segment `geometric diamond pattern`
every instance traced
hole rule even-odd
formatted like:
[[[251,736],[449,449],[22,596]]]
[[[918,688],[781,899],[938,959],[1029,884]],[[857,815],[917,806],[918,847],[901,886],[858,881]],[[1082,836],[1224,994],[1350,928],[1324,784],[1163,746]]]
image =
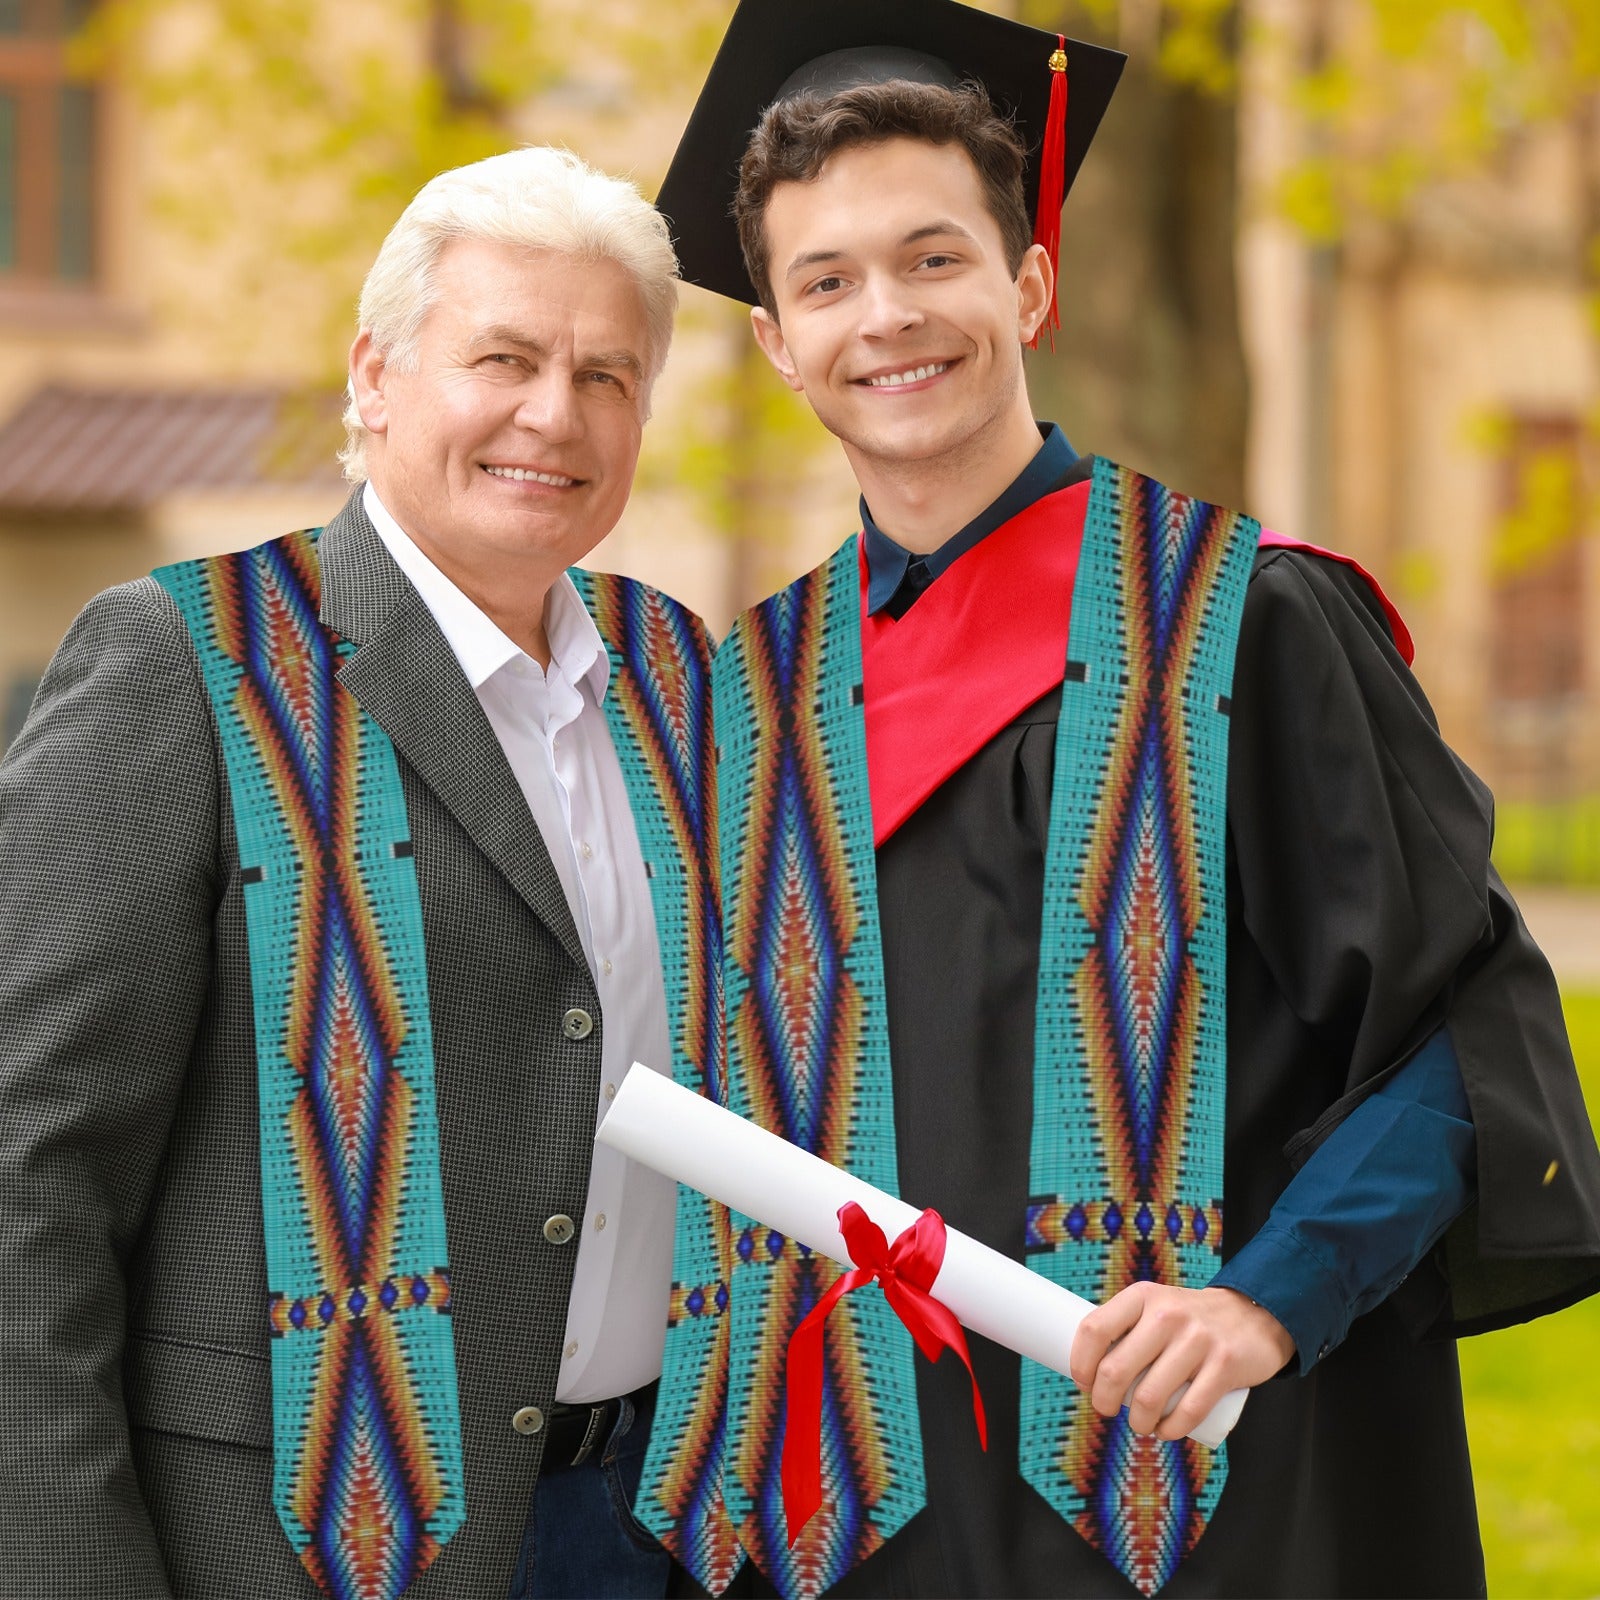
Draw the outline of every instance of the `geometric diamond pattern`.
[[[1035,1110],[1027,1239],[1031,1266],[1098,1303],[1136,1280],[1202,1286],[1213,1273],[1221,1239],[1222,1146],[1226,1072],[1224,923],[1227,705],[1243,597],[1260,529],[1250,520],[1183,496],[1103,459],[1097,461],[1075,584],[1052,800],[1036,1028]],[[1023,1476],[1146,1595],[1165,1585],[1204,1529],[1226,1478],[1226,1450],[1134,1437],[1124,1414],[1104,1420],[1066,1377],[1026,1363],[1023,1381]]]
[[[661,593],[625,578],[573,569],[572,577],[606,645],[613,670],[603,705],[626,785],[647,869],[664,972],[674,1080],[718,1103],[725,1103],[719,862],[709,640],[698,618]],[[678,1186],[674,1264],[662,1382],[635,1512],[703,1586],[717,1593],[731,1580],[742,1556],[724,1500],[730,1331],[731,1230],[726,1208],[697,1191]]]
[[[719,740],[731,1108],[892,1194],[898,1184],[863,711],[857,540],[851,538],[829,563],[739,618],[716,658],[713,676]],[[822,1424],[823,1505],[790,1546],[779,1471],[786,1418],[785,1360],[790,1333],[840,1274],[838,1265],[738,1217],[739,1241],[733,1278],[727,1498],[741,1541],[770,1580],[787,1596],[819,1594],[888,1539],[925,1503],[911,1341],[875,1286],[848,1297],[831,1316],[825,1348]]]
[[[316,531],[288,536],[249,552],[166,568],[155,575],[177,602],[193,635],[222,738],[244,879],[260,1101],[262,1180],[273,1360],[274,1506],[306,1568],[334,1596],[386,1600],[401,1593],[466,1518],[421,910],[397,761],[390,741],[335,678],[346,645],[321,625]]]

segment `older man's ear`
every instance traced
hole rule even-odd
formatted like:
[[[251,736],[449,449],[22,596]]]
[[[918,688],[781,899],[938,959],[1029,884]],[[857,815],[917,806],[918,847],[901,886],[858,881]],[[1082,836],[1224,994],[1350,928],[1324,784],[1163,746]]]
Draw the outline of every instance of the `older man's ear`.
[[[373,435],[387,431],[387,415],[383,382],[387,359],[375,347],[370,330],[363,329],[359,332],[350,349],[349,360],[350,381],[357,409],[366,430]]]

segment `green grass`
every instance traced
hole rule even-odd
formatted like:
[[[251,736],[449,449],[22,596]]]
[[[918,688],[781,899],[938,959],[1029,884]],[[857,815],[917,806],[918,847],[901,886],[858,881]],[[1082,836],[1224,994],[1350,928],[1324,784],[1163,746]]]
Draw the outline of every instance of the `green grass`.
[[[1491,1597],[1600,1597],[1600,1301],[1598,1297],[1531,1324],[1464,1341],[1459,1352]],[[1600,992],[1564,996],[1566,1016],[1592,1116],[1600,1107]]]

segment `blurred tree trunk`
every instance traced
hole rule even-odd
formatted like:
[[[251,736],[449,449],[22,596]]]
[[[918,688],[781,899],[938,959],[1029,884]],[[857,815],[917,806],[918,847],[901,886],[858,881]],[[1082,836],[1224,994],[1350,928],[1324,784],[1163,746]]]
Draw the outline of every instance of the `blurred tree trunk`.
[[[725,595],[727,615],[734,616],[784,583],[787,575],[771,573],[773,544],[787,531],[786,508],[770,492],[770,482],[760,467],[774,454],[762,402],[764,388],[774,377],[743,316],[732,320],[729,366],[731,377],[723,451],[726,488],[726,532],[730,539]]]
[[[1060,295],[1062,326],[1052,355],[1047,339],[1030,359],[1030,385],[1038,415],[1059,421],[1078,450],[1105,454],[1184,491],[1243,509],[1249,383],[1239,328],[1235,273],[1236,183],[1235,100],[1162,75],[1151,51],[1130,40],[1130,60],[1110,109],[1064,211]],[[1058,25],[1081,38],[1097,37],[1070,11]]]

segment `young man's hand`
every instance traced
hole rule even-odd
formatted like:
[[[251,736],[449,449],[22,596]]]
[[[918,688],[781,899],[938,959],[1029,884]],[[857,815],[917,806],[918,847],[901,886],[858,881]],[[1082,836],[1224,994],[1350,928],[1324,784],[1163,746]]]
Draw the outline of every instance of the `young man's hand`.
[[[1183,1437],[1203,1419],[1225,1392],[1262,1383],[1282,1369],[1295,1353],[1293,1338],[1272,1314],[1237,1292],[1226,1288],[1186,1289],[1141,1281],[1127,1287],[1084,1319],[1076,1333],[1071,1354],[1071,1377],[1090,1394],[1096,1412],[1115,1416],[1138,1378],[1128,1411],[1132,1431],[1171,1440]],[[1191,1387],[1168,1416],[1161,1417],[1173,1393],[1187,1381]]]

